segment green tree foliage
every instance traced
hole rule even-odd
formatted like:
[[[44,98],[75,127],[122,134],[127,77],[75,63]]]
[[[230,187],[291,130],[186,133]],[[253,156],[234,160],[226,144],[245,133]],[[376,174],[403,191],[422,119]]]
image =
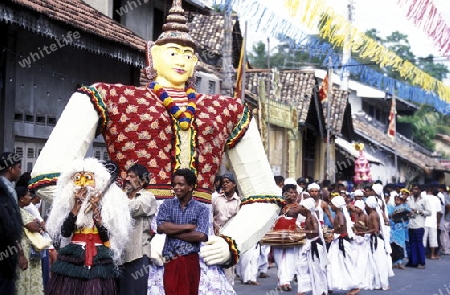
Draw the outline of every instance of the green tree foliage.
[[[430,54],[426,57],[420,57],[417,59],[417,63],[418,67],[438,80],[442,80],[446,77],[449,72],[449,69],[443,64],[438,63],[434,63],[434,56]]]
[[[425,105],[421,105],[419,109],[411,116],[398,116],[397,120],[400,122],[404,122],[409,123],[413,126],[413,139],[426,147],[431,150],[434,150],[435,146],[433,140],[436,136],[438,134],[450,135],[450,116],[443,115],[442,113],[435,111],[432,107]]]
[[[260,41],[253,45],[253,51],[247,54],[248,58],[248,59],[253,68],[266,69],[268,68],[267,54],[266,45],[261,41]]]
[[[253,45],[253,51],[247,54],[249,61],[253,68],[267,69],[270,62],[270,68],[287,69],[298,69],[307,66],[320,67],[322,63],[321,59],[317,57],[311,57],[311,54],[306,49],[301,47],[297,48],[293,48],[291,39],[277,45],[273,50],[271,48],[270,61],[268,59],[266,44],[260,41]]]

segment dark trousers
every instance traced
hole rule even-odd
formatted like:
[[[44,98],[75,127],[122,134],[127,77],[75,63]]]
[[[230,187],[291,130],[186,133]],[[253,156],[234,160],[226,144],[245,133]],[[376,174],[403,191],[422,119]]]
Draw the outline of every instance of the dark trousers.
[[[47,249],[41,251],[45,251],[45,255],[41,258],[41,264],[43,280],[43,283],[44,289],[47,284],[50,278],[50,263],[49,250]]]
[[[199,257],[198,253],[192,253],[192,254],[181,256],[170,261],[164,265],[163,281],[165,293],[167,295],[198,295],[200,276],[200,270]]]
[[[144,255],[143,257],[124,264],[121,268],[121,276],[119,282],[119,295],[147,295],[147,289],[149,269],[149,258]]]
[[[15,295],[15,281],[13,278],[9,277],[4,277],[0,271],[0,294],[3,295]]]
[[[408,230],[409,236],[409,261],[407,265],[407,266],[416,267],[420,264],[421,265],[425,265],[425,248],[423,244],[424,228],[421,228],[417,229],[410,229]]]

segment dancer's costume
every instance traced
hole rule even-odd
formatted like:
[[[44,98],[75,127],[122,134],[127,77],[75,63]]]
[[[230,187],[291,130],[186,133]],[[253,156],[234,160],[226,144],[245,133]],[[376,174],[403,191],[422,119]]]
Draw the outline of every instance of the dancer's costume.
[[[342,210],[346,219],[347,233],[342,235],[338,234],[334,234],[334,238],[328,251],[328,258],[330,263],[327,267],[328,290],[350,290],[358,287],[360,279],[356,269],[355,252],[351,240],[354,236],[352,229],[350,217],[347,211],[346,203],[342,196],[336,196],[331,201],[334,205]]]
[[[109,294],[118,294],[117,286],[115,281],[119,274],[118,269],[123,251],[128,241],[128,235],[132,227],[126,194],[114,183],[114,176],[111,177],[107,169],[96,158],[89,158],[84,160],[80,159],[74,162],[72,168],[62,174],[58,183],[58,192],[55,198],[46,226],[47,230],[55,242],[59,244],[64,237],[71,241],[58,251],[58,259],[52,266],[52,276],[46,288],[46,294],[90,294],[94,295]],[[96,186],[90,190],[77,215],[74,215],[71,211],[75,201],[74,197],[76,190],[82,188],[74,183],[74,174],[80,172],[84,174],[92,173]],[[93,222],[93,212],[87,212],[88,200],[96,194],[102,194],[99,203],[100,213],[102,220],[100,225]]]
[[[143,87],[99,83],[92,86],[79,89],[70,100],[39,157],[32,172],[33,184],[39,195],[51,200],[53,196],[52,185],[56,183],[59,174],[75,157],[84,157],[96,134],[103,134],[110,158],[118,163],[121,173],[121,179],[125,178],[127,168],[137,162],[146,166],[152,177],[150,184],[147,188],[154,194],[159,205],[164,199],[173,197],[171,190],[172,172],[179,168],[189,168],[197,174],[197,186],[193,193],[193,198],[205,203],[211,208],[211,195],[215,176],[219,168],[223,153],[227,151],[237,178],[243,200],[241,210],[222,230],[223,240],[227,242],[232,258],[228,265],[237,263],[239,251],[244,251],[258,242],[270,228],[279,212],[280,197],[257,129],[256,122],[252,120],[250,111],[237,99],[214,95],[197,94],[189,86],[186,92],[169,89],[165,92],[158,83],[152,83]],[[234,292],[224,276],[222,266],[206,266],[202,261],[201,268],[200,294],[233,294]],[[162,266],[150,269],[149,280],[149,293],[162,295]],[[174,5],[169,12],[168,20],[184,18],[180,2],[174,0]],[[189,123],[173,114],[176,104],[185,112],[189,111],[192,115],[192,119]],[[178,31],[168,31],[163,33],[174,43],[179,42]],[[147,57],[151,61],[151,43],[147,50]],[[177,24],[173,28],[178,28],[183,25]],[[211,226],[210,235],[214,234]],[[167,97],[173,100],[170,104]]]
[[[311,211],[312,218],[316,218],[319,226],[319,236],[312,239],[306,239],[304,244],[300,249],[298,258],[296,262],[296,266],[298,282],[298,293],[305,293],[311,291],[313,295],[320,295],[328,293],[327,280],[327,268],[328,260],[326,247],[320,222],[316,214],[315,205],[315,200],[311,198],[301,200],[303,201],[299,204]]]
[[[371,280],[371,285],[369,285],[369,289],[378,289],[389,290],[389,267],[390,256],[388,257],[384,239],[383,235],[377,233],[373,233],[370,236],[371,259],[368,264],[372,264],[373,273]],[[383,213],[380,208],[378,202],[377,198],[374,196],[369,196],[366,200],[366,205],[371,208],[375,209],[379,217],[380,229],[382,221],[384,223]]]

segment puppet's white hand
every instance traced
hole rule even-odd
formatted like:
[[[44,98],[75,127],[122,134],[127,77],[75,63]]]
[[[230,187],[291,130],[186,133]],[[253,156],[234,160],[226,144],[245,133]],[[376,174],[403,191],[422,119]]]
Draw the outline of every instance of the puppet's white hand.
[[[200,250],[200,255],[204,260],[207,265],[221,265],[225,264],[230,261],[231,256],[228,243],[222,238],[218,236],[208,236],[208,240],[205,244]]]

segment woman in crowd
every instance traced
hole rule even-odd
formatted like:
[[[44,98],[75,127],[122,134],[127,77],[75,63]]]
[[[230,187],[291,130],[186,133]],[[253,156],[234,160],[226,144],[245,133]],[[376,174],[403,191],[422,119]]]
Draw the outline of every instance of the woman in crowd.
[[[43,294],[43,285],[41,263],[41,255],[37,252],[33,251],[31,242],[27,236],[23,234],[21,245],[26,258],[28,259],[28,265],[19,265],[18,278],[16,282],[16,291],[18,295],[39,294]],[[32,196],[26,187],[16,187],[16,191],[18,199],[18,203],[20,208],[20,212],[24,228],[31,232],[43,232],[45,224],[37,219],[25,210],[23,208],[32,203]]]
[[[411,211],[408,205],[405,203],[409,195],[409,191],[405,188],[400,190],[400,195],[395,196],[395,207],[388,205],[388,211],[391,227],[391,239],[392,255],[393,268],[406,269],[403,265],[403,258],[405,257],[406,241],[408,241],[408,233],[409,215]]]

